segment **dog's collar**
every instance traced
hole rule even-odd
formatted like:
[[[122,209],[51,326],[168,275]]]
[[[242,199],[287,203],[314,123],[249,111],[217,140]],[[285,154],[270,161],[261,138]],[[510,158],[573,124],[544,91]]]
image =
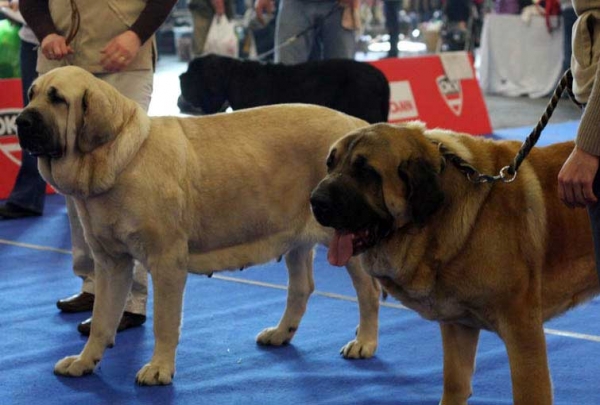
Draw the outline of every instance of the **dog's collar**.
[[[488,182],[490,180],[481,180],[479,176],[486,176],[480,174],[470,163],[466,161],[461,157],[448,149],[442,142],[432,140],[431,142],[436,145],[440,154],[441,162],[441,168],[440,173],[444,170],[447,164],[447,161],[449,161],[462,173],[466,176],[469,181],[476,183],[484,182]]]
[[[500,180],[506,183],[512,182],[516,178],[517,172],[511,172],[511,166],[506,166],[501,169],[498,175],[493,176],[479,172],[475,167],[461,157],[450,151],[442,142],[431,140],[437,146],[442,160],[441,171],[443,171],[446,166],[446,160],[448,160],[462,173],[466,176],[468,180],[475,184],[486,183],[492,183]]]

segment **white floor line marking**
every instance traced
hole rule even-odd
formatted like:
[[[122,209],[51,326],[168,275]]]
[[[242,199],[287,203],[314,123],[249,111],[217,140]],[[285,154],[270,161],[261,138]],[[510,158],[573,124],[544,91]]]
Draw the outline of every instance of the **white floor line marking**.
[[[66,254],[70,254],[73,253],[69,250],[50,247],[44,246],[25,243],[12,241],[4,239],[0,239],[0,244],[4,244],[21,247],[33,249],[43,251],[51,251]]]
[[[259,286],[283,290],[287,290],[287,286],[259,281],[249,280],[214,274],[212,278],[244,284]],[[357,302],[358,301],[356,297],[341,295],[341,294],[319,291],[317,290],[313,292],[313,295],[317,295],[335,299],[353,302]],[[399,309],[404,309],[408,310],[408,308],[398,303],[380,302],[380,306],[382,306]]]
[[[283,290],[287,290],[287,286],[283,285],[259,281],[243,279],[216,274],[211,277],[217,279],[224,281]],[[600,336],[579,333],[546,328],[543,329],[546,334],[596,342],[600,342]],[[72,254],[70,250],[12,241],[0,238],[0,244],[3,244],[43,251],[50,251],[65,254]],[[329,292],[316,291],[312,294],[345,301],[357,302],[357,298]],[[398,303],[380,302],[380,306],[398,309],[409,310],[410,309]]]
[[[576,339],[587,340],[596,342],[600,342],[600,336],[585,334],[578,333],[574,332],[563,331],[554,329],[545,328],[544,330],[546,334],[559,336],[575,338]]]

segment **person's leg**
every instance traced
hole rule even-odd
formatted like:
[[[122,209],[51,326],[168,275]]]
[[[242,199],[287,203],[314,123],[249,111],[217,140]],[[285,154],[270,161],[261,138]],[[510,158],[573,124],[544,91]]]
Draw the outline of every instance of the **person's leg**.
[[[312,44],[311,50],[307,61],[315,61],[322,60],[324,59],[323,52],[323,44],[321,40],[320,41],[321,35],[321,33],[319,28],[318,28],[314,30],[315,35],[315,39]]]
[[[275,45],[279,46],[291,38],[307,30],[313,23],[307,10],[314,8],[315,3],[301,0],[280,0],[276,24]],[[315,35],[314,30],[310,30],[292,42],[280,48],[276,49],[274,57],[275,63],[292,64],[302,63],[308,61],[314,42]]]
[[[14,187],[12,189],[5,206],[0,207],[0,219],[10,219],[31,216],[42,215],[44,207],[45,197],[46,183],[40,175],[37,166],[37,158],[23,151],[22,156],[21,166],[18,172]],[[20,59],[23,100],[26,105],[28,101],[27,96],[28,90],[36,76],[36,69],[37,51],[34,49],[36,45],[21,40]]]
[[[446,14],[448,21],[457,23],[461,22],[465,23],[466,28],[466,23],[470,16],[471,10],[470,11],[471,4],[471,0],[448,0],[446,7]]]
[[[72,245],[72,268],[75,275],[82,279],[82,287],[80,292],[72,296],[58,300],[56,304],[59,309],[64,312],[72,313],[88,311],[92,311],[94,300],[94,285],[93,281],[94,269],[94,264],[89,247],[85,242],[83,234],[83,229],[79,220],[74,202],[71,197],[67,197],[66,202],[69,221]]]
[[[72,245],[72,265],[74,274],[82,279],[83,282],[81,292],[94,295],[94,283],[93,279],[94,271],[94,264],[90,249],[84,238],[83,228],[79,220],[74,201],[70,196],[66,198]],[[79,312],[75,310],[67,311],[65,312]],[[85,311],[90,309],[81,309]]]
[[[192,43],[191,58],[193,59],[203,55],[206,42],[214,14],[214,11],[208,2],[196,4],[191,10],[192,22],[193,29],[192,36]],[[204,115],[201,109],[195,107],[190,103],[180,94],[177,100],[177,104],[181,113],[193,115]]]
[[[343,11],[343,7],[337,7],[333,13],[331,13],[332,8],[338,4],[333,1],[326,1],[317,3],[320,8],[319,13],[321,18],[325,18],[322,23],[320,32],[323,45],[323,59],[341,58],[348,59],[354,59],[356,48],[356,34],[354,30],[345,29],[341,24]]]
[[[400,30],[399,16],[400,8],[400,1],[396,0],[384,0],[384,9],[385,23],[388,33],[390,37],[390,49],[387,56],[390,57],[398,57],[398,45]]]
[[[127,71],[115,73],[99,74],[96,75],[98,78],[110,84],[118,90],[123,95],[135,101],[147,112],[150,104],[153,88],[153,72],[150,70],[137,70],[135,71]]]
[[[600,280],[600,203],[593,204],[595,205],[588,206],[588,212],[590,220],[592,232],[595,253],[596,261],[596,270]],[[594,180],[593,187],[594,194],[598,197],[600,196],[600,170],[596,175]]]
[[[214,15],[214,11],[208,3],[207,4],[198,9],[191,10],[193,27],[192,44],[192,57],[194,58],[203,54],[206,41],[212,20]]]

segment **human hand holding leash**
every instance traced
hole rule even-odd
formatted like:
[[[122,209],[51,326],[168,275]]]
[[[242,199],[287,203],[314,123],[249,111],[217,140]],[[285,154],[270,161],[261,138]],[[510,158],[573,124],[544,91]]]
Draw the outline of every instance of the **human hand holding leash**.
[[[593,190],[593,182],[599,167],[599,157],[591,154],[575,146],[575,147],[565,162],[560,171],[558,177],[558,189],[559,197],[569,208],[582,207],[598,202]]]
[[[142,44],[137,34],[130,30],[128,30],[112,39],[101,51],[103,56],[100,62],[105,69],[109,71],[121,71],[135,58]]]
[[[42,41],[40,45],[42,52],[47,59],[54,60],[59,60],[68,55],[73,53],[74,51],[72,47],[66,43],[66,38],[60,35],[54,33],[46,36]]]

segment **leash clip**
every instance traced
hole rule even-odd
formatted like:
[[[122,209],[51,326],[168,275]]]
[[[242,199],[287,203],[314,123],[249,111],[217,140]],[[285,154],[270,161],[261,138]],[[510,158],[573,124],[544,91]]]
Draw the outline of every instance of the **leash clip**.
[[[505,166],[499,171],[500,178],[504,183],[508,183],[512,182],[516,179],[517,175],[516,169],[512,175],[509,173],[510,167],[511,166]]]
[[[480,173],[476,171],[472,172],[466,172],[465,174],[468,180],[473,183],[476,184],[486,183],[490,182],[490,180],[487,176]]]

